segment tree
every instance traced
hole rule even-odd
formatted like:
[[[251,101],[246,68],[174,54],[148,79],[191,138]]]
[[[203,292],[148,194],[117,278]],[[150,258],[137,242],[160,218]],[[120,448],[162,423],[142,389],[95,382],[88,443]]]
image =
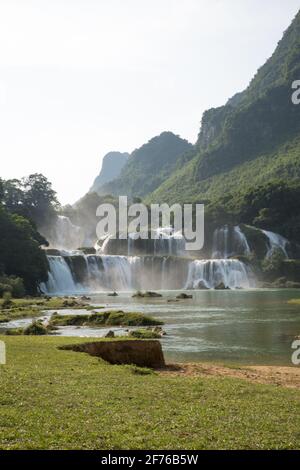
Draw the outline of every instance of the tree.
[[[3,201],[8,211],[12,213],[20,213],[24,212],[24,192],[21,181],[17,179],[11,179],[3,182]]]
[[[35,294],[38,289],[39,283],[47,281],[48,277],[48,263],[46,255],[44,251],[40,249],[40,245],[48,242],[40,235],[30,221],[19,215],[15,214],[10,214],[5,208],[0,206],[0,229],[1,233],[0,240],[0,264],[4,273],[9,276],[17,276],[23,279],[27,293]]]
[[[11,213],[18,214],[33,221],[38,226],[46,225],[55,217],[55,213],[59,206],[55,192],[52,188],[51,183],[41,174],[33,174],[20,180],[16,179],[11,179],[3,182],[3,202],[7,210]]]
[[[24,206],[27,212],[28,217],[32,219],[38,226],[47,224],[51,218],[55,216],[55,211],[59,206],[55,191],[53,190],[50,182],[41,174],[36,173],[22,179],[22,185],[24,192]]]

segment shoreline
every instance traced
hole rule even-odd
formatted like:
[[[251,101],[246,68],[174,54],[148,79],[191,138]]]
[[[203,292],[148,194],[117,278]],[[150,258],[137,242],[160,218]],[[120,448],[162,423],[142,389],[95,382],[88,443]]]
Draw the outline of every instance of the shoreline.
[[[185,377],[225,377],[241,379],[254,383],[266,384],[270,385],[279,386],[287,388],[300,389],[300,366],[287,366],[265,365],[223,365],[214,363],[202,362],[189,362],[185,363],[173,363],[167,364],[166,369],[159,369],[159,374],[164,376]]]

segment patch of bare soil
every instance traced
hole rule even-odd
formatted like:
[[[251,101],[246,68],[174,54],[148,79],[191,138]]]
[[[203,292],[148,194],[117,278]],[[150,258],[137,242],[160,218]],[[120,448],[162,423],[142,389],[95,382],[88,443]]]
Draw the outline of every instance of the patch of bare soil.
[[[232,377],[247,380],[254,383],[269,384],[291,388],[300,389],[300,367],[280,366],[225,366],[207,363],[180,363],[167,365],[165,369],[160,370],[161,375],[176,376],[186,376],[190,377],[205,376]]]

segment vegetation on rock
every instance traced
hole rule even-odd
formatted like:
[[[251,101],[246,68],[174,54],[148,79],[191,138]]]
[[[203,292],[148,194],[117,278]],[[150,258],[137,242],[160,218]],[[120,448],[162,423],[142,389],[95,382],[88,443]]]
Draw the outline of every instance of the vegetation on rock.
[[[137,312],[124,312],[120,310],[118,311],[107,311],[99,313],[92,313],[89,315],[84,314],[76,315],[63,315],[55,314],[51,316],[50,324],[54,326],[91,326],[95,327],[112,326],[144,326],[159,325],[163,324],[161,321]]]

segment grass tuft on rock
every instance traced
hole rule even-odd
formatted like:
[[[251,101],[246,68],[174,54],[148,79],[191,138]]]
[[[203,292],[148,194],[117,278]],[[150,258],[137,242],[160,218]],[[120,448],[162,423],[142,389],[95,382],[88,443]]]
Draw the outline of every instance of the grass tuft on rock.
[[[50,325],[55,326],[95,326],[93,327],[101,326],[149,326],[162,325],[163,322],[140,313],[134,312],[125,312],[120,310],[118,311],[109,311],[98,313],[92,313],[88,315],[84,314],[80,315],[62,315],[56,314],[51,317]]]
[[[48,334],[48,330],[47,329],[41,322],[37,321],[36,321],[34,322],[33,322],[23,330],[23,334],[26,335],[38,335],[36,336],[46,335]]]
[[[100,306],[92,306],[87,302],[88,298],[84,297],[34,297],[28,298],[9,299],[9,303],[3,298],[0,299],[0,323],[7,322],[16,319],[21,318],[38,317],[42,315],[44,311],[60,309],[70,309],[75,310],[80,309],[84,309],[88,311],[92,310],[96,308],[100,309],[104,307]]]
[[[150,291],[141,292],[143,291],[137,291],[136,293],[132,295],[132,298],[157,298],[162,297],[162,294],[156,292]]]
[[[161,338],[161,334],[160,332],[147,329],[138,329],[129,332],[129,336],[134,338],[143,339],[157,339]]]

